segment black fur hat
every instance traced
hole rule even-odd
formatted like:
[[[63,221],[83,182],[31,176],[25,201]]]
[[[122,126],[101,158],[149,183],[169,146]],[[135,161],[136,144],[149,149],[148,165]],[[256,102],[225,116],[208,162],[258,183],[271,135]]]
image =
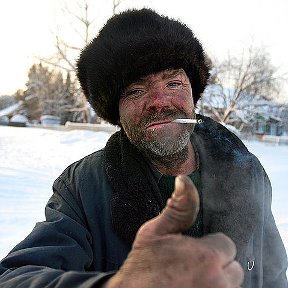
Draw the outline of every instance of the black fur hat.
[[[124,89],[133,82],[141,77],[164,70],[168,68],[183,68],[190,79],[195,105],[206,85],[209,74],[209,67],[207,59],[200,43],[191,30],[184,24],[180,22],[158,14],[154,11],[149,9],[142,9],[140,10],[128,10],[112,17],[101,30],[96,38],[83,49],[77,62],[77,75],[86,98],[99,116],[114,125],[119,124],[119,98]]]

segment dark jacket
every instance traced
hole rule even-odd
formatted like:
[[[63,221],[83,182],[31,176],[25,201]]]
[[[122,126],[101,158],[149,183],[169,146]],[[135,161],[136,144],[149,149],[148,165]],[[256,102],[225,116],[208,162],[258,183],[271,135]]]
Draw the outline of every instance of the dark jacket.
[[[15,247],[1,263],[0,270],[0,287],[100,287],[104,280],[118,270],[128,254],[136,232],[142,223],[158,214],[164,206],[157,184],[150,168],[137,149],[130,144],[123,132],[116,132],[108,141],[105,149],[98,151],[71,165],[55,180],[53,187],[54,192],[45,209],[46,221],[37,224],[29,236]],[[197,126],[191,139],[199,154],[201,171],[204,233],[223,232],[233,239],[237,247],[237,259],[245,269],[245,288],[271,287],[276,288],[287,287],[286,273],[287,257],[271,212],[271,185],[263,168],[255,156],[250,153],[239,139],[225,128],[206,117],[203,123]]]

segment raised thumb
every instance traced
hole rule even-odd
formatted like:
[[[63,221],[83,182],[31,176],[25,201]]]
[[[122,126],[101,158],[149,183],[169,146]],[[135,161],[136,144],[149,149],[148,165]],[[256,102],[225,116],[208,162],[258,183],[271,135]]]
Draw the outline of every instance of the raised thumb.
[[[168,200],[166,206],[160,215],[147,222],[140,228],[139,232],[149,237],[149,235],[160,236],[167,234],[175,233],[179,233],[184,231],[191,227],[195,220],[199,210],[199,195],[197,190],[195,186],[189,177],[182,175],[176,177],[175,182],[175,189],[172,195]]]

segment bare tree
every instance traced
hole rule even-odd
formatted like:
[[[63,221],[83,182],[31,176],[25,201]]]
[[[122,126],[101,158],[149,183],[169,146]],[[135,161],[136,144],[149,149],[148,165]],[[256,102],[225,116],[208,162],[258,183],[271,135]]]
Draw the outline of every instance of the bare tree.
[[[93,31],[94,27],[93,26],[94,18],[88,14],[92,10],[91,5],[88,0],[78,0],[73,8],[67,1],[62,1],[61,18],[66,20],[66,24],[68,24],[70,32],[73,31],[73,40],[66,40],[63,32],[60,28],[55,34],[55,44],[56,52],[52,57],[48,58],[41,59],[41,62],[66,70],[68,72],[75,72],[75,59],[85,45],[87,45],[90,39],[90,35]]]
[[[56,67],[68,73],[71,77],[70,81],[75,82],[74,89],[76,90],[70,92],[74,94],[74,98],[81,98],[74,101],[81,104],[81,107],[78,106],[74,108],[75,112],[77,115],[77,120],[81,122],[90,122],[90,111],[91,111],[83,93],[79,93],[80,87],[75,83],[77,83],[75,75],[76,67],[76,60],[82,48],[87,45],[91,38],[90,34],[96,31],[93,22],[95,20],[90,12],[93,8],[91,1],[85,0],[80,0],[72,3],[76,5],[72,7],[71,2],[63,1],[61,2],[62,6],[61,11],[62,16],[61,19],[65,19],[68,24],[70,31],[73,31],[73,39],[66,40],[64,32],[59,29],[59,31],[55,33],[55,49],[56,51],[51,57],[41,58],[40,61],[55,68]],[[72,108],[70,106],[69,112],[70,114]]]
[[[71,2],[72,1],[62,0],[63,7],[61,8],[62,14],[62,18],[67,20],[69,24],[69,29],[74,31],[73,39],[77,39],[73,45],[69,41],[65,40],[63,35],[58,31],[55,36],[55,45],[56,51],[55,56],[50,58],[41,59],[42,62],[55,66],[57,66],[70,72],[75,71],[75,64],[74,60],[84,46],[86,46],[94,35],[96,34],[96,29],[95,25],[97,14],[93,1],[85,0],[80,0],[76,1],[76,5],[72,7]],[[125,0],[113,0],[112,5],[112,14],[115,15],[120,5]]]
[[[217,121],[228,124],[232,124],[239,119],[243,121],[249,121],[256,111],[255,107],[260,106],[263,99],[266,100],[276,99],[280,92],[281,83],[283,78],[277,74],[279,69],[272,65],[270,57],[266,52],[264,48],[249,47],[246,53],[244,53],[238,58],[229,56],[222,63],[214,65],[211,74],[211,83],[207,88],[203,96],[202,105],[207,113]]]
[[[112,12],[114,16],[116,13],[116,11],[118,7],[121,3],[123,1],[119,0],[113,0],[113,10],[112,11],[114,12]]]
[[[87,0],[80,0],[76,1],[76,6],[72,6],[71,1],[66,1],[62,1],[63,6],[62,9],[62,19],[66,19],[69,23],[69,29],[74,31],[73,41],[65,39],[65,36],[58,31],[55,37],[55,44],[56,52],[51,58],[40,58],[41,62],[65,70],[71,74],[71,80],[76,82],[75,75],[75,60],[78,56],[82,48],[88,44],[91,39],[96,33],[96,29],[95,22],[97,14],[95,5],[95,2]],[[85,97],[78,85],[75,85],[74,95],[77,99],[76,101],[81,106],[74,109],[79,121],[86,122],[90,122],[91,118],[91,108],[87,102]],[[113,0],[112,12],[113,16],[117,11],[120,5],[125,0]],[[82,117],[78,116],[82,113]]]

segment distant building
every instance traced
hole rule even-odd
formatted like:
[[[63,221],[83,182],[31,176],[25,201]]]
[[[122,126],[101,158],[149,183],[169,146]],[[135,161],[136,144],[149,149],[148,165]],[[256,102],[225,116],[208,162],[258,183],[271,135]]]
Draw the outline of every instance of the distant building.
[[[277,101],[267,100],[259,96],[254,97],[248,97],[242,101],[238,100],[235,106],[229,111],[229,115],[225,122],[226,125],[232,125],[239,131],[243,133],[247,133],[259,135],[270,135],[277,136],[288,135],[288,104],[277,103]],[[230,101],[229,97],[226,98],[222,92],[217,90],[218,86],[210,86],[205,92],[203,96],[203,101],[200,101],[199,112],[210,117],[216,121],[221,122],[221,118],[225,113]]]
[[[252,132],[255,134],[264,135],[280,136],[284,134],[284,127],[281,119],[277,117],[272,116],[268,116],[266,119],[262,114],[257,114],[255,123],[254,123]]]

